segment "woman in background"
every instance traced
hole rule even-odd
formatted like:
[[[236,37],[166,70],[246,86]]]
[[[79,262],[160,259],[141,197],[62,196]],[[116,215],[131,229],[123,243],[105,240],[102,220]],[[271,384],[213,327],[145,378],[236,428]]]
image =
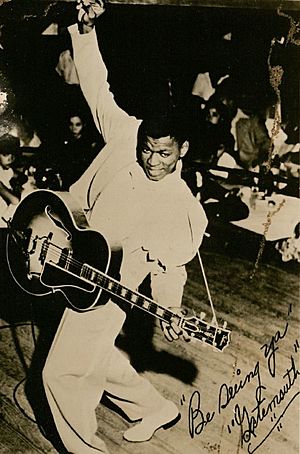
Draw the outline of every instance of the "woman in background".
[[[66,134],[59,152],[57,165],[62,181],[63,189],[68,190],[71,184],[78,180],[78,179],[89,165],[102,147],[101,136],[96,134],[88,125],[83,114],[77,110],[69,114],[67,122],[68,125]]]

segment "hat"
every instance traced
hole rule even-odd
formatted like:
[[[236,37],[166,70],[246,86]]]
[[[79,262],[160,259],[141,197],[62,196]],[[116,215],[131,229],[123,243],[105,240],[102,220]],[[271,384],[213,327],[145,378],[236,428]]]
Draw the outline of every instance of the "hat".
[[[6,133],[5,135],[0,136],[0,154],[17,154],[20,150],[20,142],[19,138],[18,138]]]

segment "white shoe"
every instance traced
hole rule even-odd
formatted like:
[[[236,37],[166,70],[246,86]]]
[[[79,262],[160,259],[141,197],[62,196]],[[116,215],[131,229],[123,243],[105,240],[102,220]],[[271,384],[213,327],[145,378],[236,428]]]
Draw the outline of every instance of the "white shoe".
[[[161,428],[167,429],[173,426],[179,421],[181,416],[175,404],[171,401],[167,401],[165,405],[158,411],[150,415],[143,418],[141,422],[130,428],[124,432],[123,437],[126,440],[132,442],[141,442],[150,440],[153,435],[155,431]]]

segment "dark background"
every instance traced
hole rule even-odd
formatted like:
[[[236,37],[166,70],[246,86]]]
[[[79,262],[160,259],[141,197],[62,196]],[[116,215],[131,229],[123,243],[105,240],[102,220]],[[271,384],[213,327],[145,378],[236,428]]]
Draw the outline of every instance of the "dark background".
[[[221,70],[230,64],[234,91],[237,97],[244,95],[260,104],[275,103],[276,97],[269,81],[268,58],[272,38],[287,37],[290,27],[290,20],[277,14],[276,9],[216,8],[168,6],[107,5],[107,11],[97,23],[97,31],[105,61],[109,69],[109,80],[117,101],[128,112],[139,117],[169,99],[168,80],[171,84],[173,96],[172,102],[183,106],[191,90],[198,72]],[[58,135],[70,105],[82,99],[78,87],[67,86],[55,71],[60,51],[71,47],[66,27],[76,20],[75,3],[60,2],[50,6],[43,2],[12,2],[0,6],[0,23],[4,24],[2,31],[2,67],[7,75],[16,99],[15,109],[28,117],[43,139],[49,140]],[[271,65],[281,65],[285,71],[281,86],[283,120],[291,131],[299,135],[299,94],[300,46],[285,41],[284,45],[276,44],[272,50]],[[46,36],[40,34],[52,22],[59,23],[60,36]],[[297,22],[300,18],[299,11],[285,11]],[[221,36],[232,32],[232,41],[225,41]]]

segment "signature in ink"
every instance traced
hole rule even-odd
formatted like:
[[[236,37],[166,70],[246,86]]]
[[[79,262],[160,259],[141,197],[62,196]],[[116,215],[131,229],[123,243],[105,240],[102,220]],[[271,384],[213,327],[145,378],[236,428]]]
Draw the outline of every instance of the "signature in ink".
[[[262,393],[268,389],[262,383],[260,375],[260,364],[258,361],[254,368],[237,384],[230,386],[226,384],[222,384],[219,390],[219,401],[218,410],[219,414],[232,402],[238,394],[250,381],[256,377],[257,381],[257,385],[255,391],[255,404],[253,408],[249,410],[246,405],[236,403],[233,410],[233,417],[227,427],[228,434],[231,434],[234,427],[239,426],[241,429],[241,439],[242,447],[247,444],[247,449],[249,454],[253,454],[270,436],[277,426],[278,431],[282,428],[282,419],[288,409],[300,394],[297,390],[287,402],[287,398],[300,374],[300,372],[296,366],[294,357],[291,354],[290,361],[290,367],[288,367],[282,377],[286,381],[276,394],[267,402]],[[215,411],[205,413],[201,408],[201,395],[199,391],[195,391],[192,395],[189,402],[189,414],[188,418],[189,432],[191,438],[201,434],[207,425],[212,422],[216,414]],[[252,440],[257,437],[257,431],[260,424],[269,415],[273,424],[266,435],[256,446],[252,446]],[[286,401],[286,404],[279,416],[274,413],[281,404]]]
[[[188,425],[190,437],[194,438],[202,434],[204,430],[218,415],[222,415],[226,408],[232,405],[233,415],[228,422],[224,422],[222,429],[227,426],[227,431],[230,435],[236,427],[240,427],[240,438],[241,448],[246,444],[248,453],[252,454],[262,446],[276,428],[279,432],[282,428],[284,415],[300,394],[300,390],[294,387],[300,373],[292,353],[289,358],[290,362],[285,372],[281,376],[283,383],[278,391],[270,397],[265,397],[268,390],[262,379],[262,367],[260,361],[257,361],[253,368],[246,374],[242,374],[239,368],[235,369],[235,375],[238,379],[233,383],[224,383],[219,386],[218,400],[215,411],[205,412],[202,408],[202,399],[199,391],[193,392],[189,401],[188,416]],[[276,353],[280,346],[280,342],[286,337],[289,327],[288,320],[283,329],[277,330],[270,340],[261,346],[270,376],[273,380],[278,374],[276,368]],[[242,395],[241,391],[249,385],[254,385],[254,404],[246,404],[237,402],[237,397]],[[267,417],[271,420],[272,426],[267,428],[267,432],[260,441],[256,441],[258,436],[258,429],[260,425]],[[293,346],[296,355],[300,349],[299,340],[295,339]],[[288,310],[288,317],[292,311],[292,304]],[[183,395],[182,405],[186,401]]]
[[[275,377],[276,373],[276,357],[275,353],[278,349],[278,342],[283,339],[287,333],[289,324],[287,322],[284,330],[282,334],[279,330],[274,334],[276,335],[272,336],[271,340],[267,345],[267,343],[261,346],[261,351],[262,349],[264,353],[264,357],[268,360],[268,368],[269,372],[272,377]]]
[[[222,384],[219,389],[218,409],[219,415],[222,410],[226,408],[229,404],[247,384],[251,382],[255,378],[257,378],[259,388],[261,386],[260,369],[260,365],[258,361],[252,370],[242,379],[237,383],[232,386],[225,383]],[[241,371],[238,368],[235,374],[240,375]]]
[[[276,427],[282,428],[281,421],[284,415],[290,406],[300,394],[299,390],[289,399],[279,417],[274,413],[277,408],[286,398],[288,394],[293,387],[300,373],[296,366],[293,356],[291,356],[291,365],[283,376],[283,378],[288,380],[279,391],[267,404],[265,403],[266,399],[263,395],[263,390],[266,390],[266,386],[260,385],[256,388],[255,400],[256,398],[256,405],[250,412],[245,405],[241,406],[236,403],[234,410],[234,416],[230,425],[227,426],[228,432],[231,433],[234,426],[241,426],[241,433],[242,447],[244,443],[248,444],[248,453],[253,454],[269,437]],[[257,446],[252,447],[252,438],[257,436],[256,431],[260,423],[273,412],[275,417],[270,420],[276,420],[272,427]]]
[[[212,421],[215,415],[215,412],[210,413],[210,412],[205,413],[201,409],[201,396],[199,391],[195,391],[192,395],[189,402],[189,410],[188,414],[189,426],[189,432],[192,439],[196,435],[200,435],[205,427]]]

